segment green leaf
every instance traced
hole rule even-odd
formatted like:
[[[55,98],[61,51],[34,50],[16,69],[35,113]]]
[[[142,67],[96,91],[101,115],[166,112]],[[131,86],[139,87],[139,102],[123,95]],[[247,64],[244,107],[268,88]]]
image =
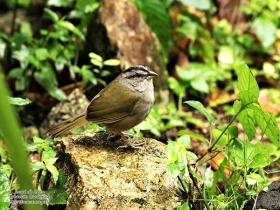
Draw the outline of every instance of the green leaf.
[[[226,67],[227,67],[231,68],[234,63],[234,52],[232,48],[233,47],[227,46],[221,46],[219,50],[218,59],[219,63]]]
[[[11,173],[12,175],[13,170],[11,166],[12,165],[7,164],[3,164],[2,167],[7,177],[10,177]],[[3,161],[3,158],[2,159]]]
[[[28,99],[25,99],[17,97],[9,97],[10,104],[22,106],[23,105],[27,105],[31,103],[33,102],[27,98]]]
[[[188,202],[185,202],[180,208],[179,210],[190,210],[190,208]]]
[[[178,82],[174,77],[168,77],[168,84],[170,89],[172,89],[177,96],[183,95],[187,86],[190,86],[188,85],[183,85]]]
[[[45,164],[43,162],[39,161],[33,161],[35,162],[31,162],[30,165],[32,170],[37,171],[41,169],[44,169],[45,168]]]
[[[276,39],[276,32],[277,28],[272,19],[263,16],[259,16],[258,18],[257,16],[253,22],[253,26],[255,30],[256,34],[258,38],[261,42],[263,47],[268,47],[274,43]]]
[[[59,173],[56,167],[52,164],[46,164],[46,168],[49,170],[53,177],[54,182],[56,185],[56,181],[57,183]]]
[[[176,147],[174,142],[172,141],[168,141],[168,144],[165,152],[166,154],[167,159],[172,163],[174,163],[178,158],[178,148]]]
[[[173,163],[171,163],[167,165],[167,169],[171,174],[173,176],[178,176],[180,173],[180,168],[177,164]]]
[[[97,54],[96,54],[92,52],[90,54],[89,52],[89,57],[95,60],[97,60],[101,62],[102,63],[103,62],[103,58]]]
[[[102,63],[105,65],[110,66],[116,66],[120,65],[121,61],[120,63],[120,60],[116,59],[108,59],[110,60],[106,60]]]
[[[247,101],[246,99],[247,104],[249,102],[256,102],[259,96],[259,88],[254,76],[250,70],[249,69],[247,65],[244,64],[239,66],[236,69],[238,73],[238,81],[237,86],[240,91],[241,92],[237,95],[240,96],[244,101],[247,96],[251,100]]]
[[[209,0],[178,0],[181,2],[185,5],[194,7],[199,10],[209,10],[211,7],[211,1]]]
[[[49,203],[50,205],[59,204],[66,204],[67,199],[70,193],[66,192],[65,193],[65,189],[64,185],[67,179],[66,177],[61,170],[59,170],[58,177],[55,187],[51,188],[53,189],[48,190],[45,192],[50,198]]]
[[[245,108],[247,109],[243,109],[238,115],[237,118],[239,122],[240,122],[243,127],[245,132],[249,139],[250,140],[252,140],[254,137],[256,133],[256,130],[254,125],[253,116],[254,113],[253,112],[251,109]],[[237,107],[240,102],[236,100],[233,106],[235,110],[236,114]]]
[[[203,180],[200,174],[195,172],[196,171],[190,171],[191,174],[201,183],[203,183]]]
[[[72,5],[73,1],[74,0],[48,0],[47,3],[48,6],[63,7],[70,7]]]
[[[228,132],[232,137],[237,138],[238,136],[238,130],[237,126],[231,126],[228,128]]]
[[[40,61],[46,60],[48,58],[49,54],[47,49],[45,48],[39,48],[35,50],[35,54],[37,59]]]
[[[191,87],[200,92],[207,93],[209,93],[209,86],[206,81],[205,78],[201,77],[197,77],[193,79],[193,81],[192,79],[190,83]]]
[[[11,193],[9,184],[9,180],[6,174],[2,168],[2,165],[0,165],[0,209],[7,210],[9,209],[10,203],[10,197]]]
[[[162,1],[155,0],[157,1],[144,0],[138,1],[140,0],[133,0],[133,1],[137,6],[139,10],[143,13],[143,16],[146,22],[153,31],[157,36],[160,42],[165,55],[168,55],[168,53],[170,45],[170,35],[171,25],[170,16],[168,12],[167,4],[166,4]]]
[[[194,160],[198,159],[199,158],[195,155],[197,154],[192,153],[194,152],[186,151],[186,157]]]
[[[177,133],[178,136],[187,135],[192,138],[194,138],[203,142],[208,142],[208,139],[207,139],[203,136],[199,134],[194,133],[190,131],[184,130],[182,130]]]
[[[82,32],[70,22],[68,21],[63,21],[61,20],[57,22],[58,25],[63,27],[67,29],[72,32],[84,41],[85,41],[85,38]]]
[[[184,148],[188,148],[190,145],[190,137],[186,135],[179,137],[177,140],[178,143],[179,141],[180,145],[181,143]]]
[[[217,129],[213,129],[212,132],[213,137],[217,143],[216,142],[215,147],[219,148],[223,147],[227,145],[229,140],[227,135],[225,133],[221,136],[220,136],[222,132],[223,131],[221,131]]]
[[[275,119],[272,115],[268,113],[264,110],[257,104],[253,104],[248,107],[254,111],[253,117],[255,122],[260,128],[265,135],[271,140],[274,145],[278,147],[280,146],[279,141],[280,131],[278,125],[278,124]]]
[[[57,14],[51,10],[47,8],[44,8],[44,12],[47,13],[51,20],[55,23],[59,20],[59,18]]]
[[[191,101],[187,101],[183,102],[186,103],[196,109],[207,118],[208,122],[212,125],[215,125],[215,120],[213,116],[209,113],[199,101],[193,101],[189,100]]]
[[[66,98],[66,96],[64,92],[58,88],[57,87],[57,82],[56,77],[52,68],[48,64],[41,69],[41,71],[36,71],[34,75],[36,81],[50,93],[50,95],[51,95],[59,100],[65,100]]]
[[[94,59],[90,59],[90,61],[93,65],[97,66],[101,69],[103,67],[103,63],[98,60]]]
[[[56,153],[53,149],[49,148],[49,149],[44,150],[42,156],[42,161],[43,161],[47,163],[49,159],[54,158],[56,155]]]
[[[24,73],[24,69],[20,68],[15,68],[11,70],[10,70],[8,74],[8,77],[13,78],[17,78],[22,77],[23,73]]]

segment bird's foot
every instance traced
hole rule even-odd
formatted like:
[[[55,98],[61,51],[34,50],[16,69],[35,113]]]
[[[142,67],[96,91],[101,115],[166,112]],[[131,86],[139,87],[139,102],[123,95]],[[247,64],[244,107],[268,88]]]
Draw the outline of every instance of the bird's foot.
[[[133,135],[129,134],[125,134],[121,132],[117,132],[118,136],[119,134],[125,142],[127,144],[124,146],[119,146],[117,149],[117,150],[125,148],[141,149],[144,144],[146,143],[142,142],[144,143],[131,143],[128,139],[127,137],[134,137]]]

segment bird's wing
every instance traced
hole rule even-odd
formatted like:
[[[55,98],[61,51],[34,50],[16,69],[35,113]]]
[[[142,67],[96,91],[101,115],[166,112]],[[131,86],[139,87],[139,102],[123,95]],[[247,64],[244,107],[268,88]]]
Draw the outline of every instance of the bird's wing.
[[[128,116],[133,114],[133,110],[137,102],[138,95],[131,90],[121,85],[116,86],[119,89],[115,89],[116,85],[115,83],[119,81],[114,80],[94,97],[88,107],[86,117],[87,120],[97,124],[108,123],[113,123],[121,120]]]

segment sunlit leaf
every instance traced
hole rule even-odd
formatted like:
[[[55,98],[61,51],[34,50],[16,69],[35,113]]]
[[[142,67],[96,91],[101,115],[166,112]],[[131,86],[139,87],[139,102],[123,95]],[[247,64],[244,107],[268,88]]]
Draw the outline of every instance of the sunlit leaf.
[[[58,15],[54,12],[51,10],[47,8],[44,8],[44,11],[48,14],[50,18],[54,23],[58,21],[59,19]]]
[[[183,102],[186,103],[196,109],[207,118],[208,122],[212,125],[216,124],[215,123],[215,120],[213,116],[209,113],[199,101],[187,101]]]
[[[120,60],[116,59],[108,59],[110,60],[106,60],[102,63],[105,65],[110,66],[116,66],[120,65]]]
[[[275,24],[272,19],[268,18],[264,16],[258,16],[260,17],[256,17],[253,22],[253,26],[255,30],[257,36],[261,42],[264,48],[268,47],[274,43],[276,39],[276,32],[277,28]]]
[[[61,21],[63,20],[57,22],[58,25],[63,27],[67,29],[72,32],[84,41],[85,41],[85,38],[82,32],[70,22],[68,21]]]
[[[17,97],[9,97],[10,103],[14,105],[20,105],[18,106],[27,105],[33,102],[27,98],[25,99]]]

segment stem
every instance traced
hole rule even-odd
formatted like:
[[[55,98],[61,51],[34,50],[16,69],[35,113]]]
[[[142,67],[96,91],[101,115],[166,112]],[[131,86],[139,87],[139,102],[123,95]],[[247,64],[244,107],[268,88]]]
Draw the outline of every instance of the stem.
[[[234,116],[226,127],[222,132],[217,139],[213,144],[202,156],[197,159],[197,162],[204,158],[207,154],[209,152],[211,152],[214,147],[218,142],[221,138],[222,136],[229,127],[237,117],[239,113],[243,110],[243,108],[242,106],[236,115],[234,115]]]
[[[194,185],[200,196],[201,197],[204,204],[207,210],[210,210],[210,208],[205,200],[206,199],[202,199],[204,198],[199,187],[198,186],[196,181],[194,177],[191,172],[191,170],[188,164],[187,166],[191,180],[192,180]]]

